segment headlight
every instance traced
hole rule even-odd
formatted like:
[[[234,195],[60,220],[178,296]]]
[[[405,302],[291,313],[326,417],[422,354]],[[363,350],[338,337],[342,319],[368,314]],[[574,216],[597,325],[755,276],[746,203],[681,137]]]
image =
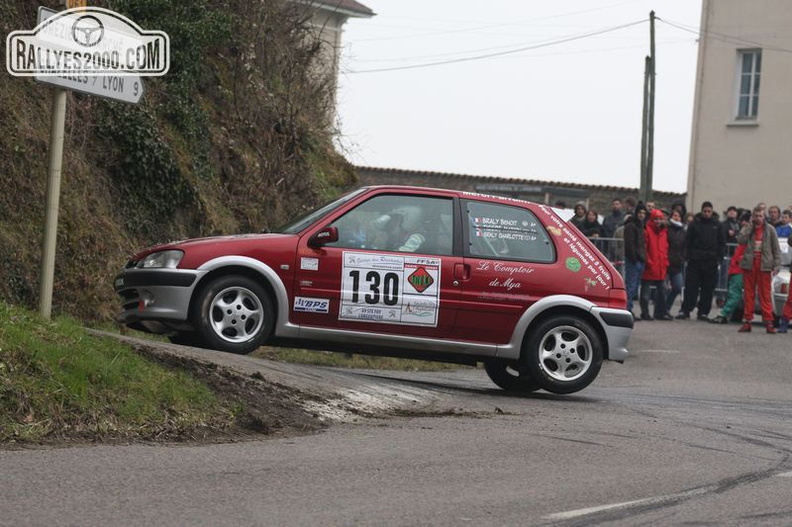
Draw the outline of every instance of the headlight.
[[[136,267],[139,268],[176,268],[183,257],[183,251],[177,250],[168,250],[166,251],[156,252],[149,255],[139,261]]]

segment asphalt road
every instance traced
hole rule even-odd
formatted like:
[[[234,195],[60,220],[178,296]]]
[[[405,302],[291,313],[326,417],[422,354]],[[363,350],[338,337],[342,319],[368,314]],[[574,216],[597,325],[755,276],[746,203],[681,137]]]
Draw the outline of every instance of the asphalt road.
[[[277,366],[281,377],[296,383],[318,383],[361,404],[422,408],[441,416],[376,419],[348,423],[343,412],[327,414],[340,422],[324,433],[304,437],[220,445],[87,447],[49,450],[0,451],[0,526],[49,525],[111,526],[116,525],[619,525],[792,525],[792,389],[792,335],[766,335],[758,325],[752,334],[737,334],[737,325],[719,326],[694,321],[638,322],[631,344],[633,354],[624,365],[607,363],[594,385],[573,396],[555,396],[541,392],[527,396],[508,396],[494,387],[480,369],[438,373],[340,372],[318,368]],[[240,361],[239,368],[270,368],[247,357],[222,356],[222,361]]]

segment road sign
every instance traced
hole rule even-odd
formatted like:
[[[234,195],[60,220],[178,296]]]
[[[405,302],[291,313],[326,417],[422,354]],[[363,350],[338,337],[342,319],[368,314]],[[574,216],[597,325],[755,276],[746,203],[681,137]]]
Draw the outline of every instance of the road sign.
[[[37,82],[53,85],[65,89],[135,104],[141,100],[144,90],[142,79],[138,76],[100,76],[77,75],[73,76],[35,76]]]
[[[139,75],[94,76],[81,73],[72,75],[52,76],[36,75],[35,80],[41,83],[53,85],[65,89],[98,96],[124,102],[136,104],[140,101],[144,93],[143,81]],[[37,19],[39,24],[58,12],[40,6]]]

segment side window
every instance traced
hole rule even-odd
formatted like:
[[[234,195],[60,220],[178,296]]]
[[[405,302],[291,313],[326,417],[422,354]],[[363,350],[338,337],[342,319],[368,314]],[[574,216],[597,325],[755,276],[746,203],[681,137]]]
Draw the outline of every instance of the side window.
[[[555,249],[546,231],[534,214],[525,208],[483,202],[467,201],[465,209],[470,257],[498,258],[539,262],[555,262]]]
[[[366,201],[332,223],[339,231],[339,241],[326,245],[332,247],[379,250],[440,255],[451,255],[453,244],[453,203],[452,199],[415,196],[393,195],[380,195]]]

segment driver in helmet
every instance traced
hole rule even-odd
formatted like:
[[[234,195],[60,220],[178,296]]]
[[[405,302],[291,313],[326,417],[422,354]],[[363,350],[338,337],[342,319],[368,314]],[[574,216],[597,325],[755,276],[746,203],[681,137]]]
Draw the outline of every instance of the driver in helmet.
[[[387,233],[387,246],[393,250],[403,252],[417,252],[426,243],[426,238],[423,232],[423,210],[416,206],[401,206],[375,220],[375,225]]]

